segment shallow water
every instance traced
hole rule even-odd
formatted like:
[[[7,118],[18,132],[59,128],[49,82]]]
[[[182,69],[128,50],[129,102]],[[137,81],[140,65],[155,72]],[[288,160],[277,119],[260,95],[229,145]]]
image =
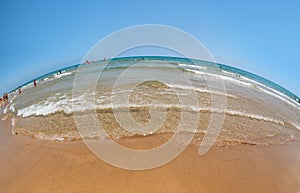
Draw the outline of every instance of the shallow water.
[[[110,138],[116,138],[132,136],[143,133],[143,125],[151,121],[150,109],[155,113],[166,112],[166,118],[162,125],[154,131],[145,134],[175,132],[184,111],[188,116],[187,123],[198,123],[197,132],[204,135],[207,131],[207,127],[210,121],[212,113],[225,114],[225,119],[221,134],[218,139],[218,145],[228,145],[236,143],[265,144],[280,143],[299,139],[300,125],[300,104],[295,101],[296,96],[275,84],[249,73],[217,64],[184,59],[161,57],[148,58],[131,58],[108,61],[101,61],[86,65],[77,66],[65,69],[61,75],[54,72],[46,75],[38,79],[38,86],[34,87],[31,82],[23,86],[21,95],[13,94],[10,105],[6,107],[5,112],[13,114],[13,133],[18,134],[24,134],[33,136],[37,138],[51,140],[70,140],[84,138],[103,138],[102,134],[92,129],[86,129],[80,136],[75,126],[74,113],[82,122],[90,122],[99,121],[103,129]],[[125,131],[115,117],[116,112],[123,118],[127,116],[126,111],[128,107],[132,118],[142,126],[140,127],[133,127],[133,132]],[[192,95],[196,97],[197,103],[188,103],[181,103]],[[150,80],[136,84],[140,77],[154,77]],[[130,70],[130,76],[118,81],[122,75]],[[96,114],[97,120],[90,120],[90,113]],[[76,84],[81,90],[74,91],[74,81],[76,77]],[[195,132],[187,126],[182,131]],[[163,77],[164,82],[154,79]],[[76,73],[80,69],[80,80]],[[105,69],[101,69],[104,64],[108,64]],[[189,84],[182,78],[187,78]],[[128,96],[128,102],[123,101]],[[92,83],[97,82],[96,88]]]

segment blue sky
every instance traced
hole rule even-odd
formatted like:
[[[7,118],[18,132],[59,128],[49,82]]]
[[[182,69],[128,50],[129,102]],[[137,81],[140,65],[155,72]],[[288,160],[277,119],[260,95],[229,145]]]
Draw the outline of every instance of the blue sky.
[[[24,1],[10,0],[0,0],[0,65],[1,69],[0,82],[0,95],[36,77],[57,69],[79,63],[91,47],[98,41],[113,32],[122,28],[142,24],[162,24],[174,26],[191,34],[201,41],[206,46],[219,62],[249,71],[271,80],[290,90],[299,96],[300,92],[299,80],[300,70],[300,5],[299,1],[215,1],[211,0],[197,1],[152,0],[148,1],[113,0],[107,1],[63,1],[53,0],[49,1],[29,0]]]

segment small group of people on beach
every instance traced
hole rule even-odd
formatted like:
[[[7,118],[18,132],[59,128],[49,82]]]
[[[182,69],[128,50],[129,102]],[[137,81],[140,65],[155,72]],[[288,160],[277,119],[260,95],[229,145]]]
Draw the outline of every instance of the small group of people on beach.
[[[0,107],[4,107],[8,104],[9,100],[9,94],[8,93],[4,93],[2,98],[0,98]],[[18,89],[18,93],[19,95],[22,94],[22,91],[20,87]],[[38,81],[34,80],[34,86],[37,86],[37,82]],[[16,93],[16,90],[15,91]]]
[[[7,105],[9,101],[8,99],[9,97],[8,93],[4,93],[2,99],[0,96],[0,107],[3,107]],[[37,84],[37,80],[35,78],[33,81],[33,84],[36,88]],[[18,91],[19,96],[21,93],[22,95],[22,91],[20,87],[17,89]],[[62,72],[60,69],[57,73],[58,75],[61,74],[62,74]],[[15,91],[16,93],[16,90]]]

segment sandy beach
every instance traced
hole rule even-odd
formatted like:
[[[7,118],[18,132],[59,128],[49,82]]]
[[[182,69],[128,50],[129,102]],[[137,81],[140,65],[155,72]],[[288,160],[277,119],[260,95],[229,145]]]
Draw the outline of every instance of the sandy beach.
[[[154,169],[142,171],[134,171],[119,169],[104,162],[91,153],[81,140],[65,142],[39,140],[31,137],[19,135],[12,135],[11,128],[11,118],[0,121],[0,163],[1,167],[0,178],[0,192],[28,192],[32,193],[39,192],[112,192],[209,192],[248,192],[298,193],[300,189],[300,156],[299,141],[292,141],[282,145],[270,145],[266,146],[243,144],[227,147],[215,147],[202,157],[198,156],[198,147],[193,143],[176,159],[164,166]],[[163,136],[151,135],[153,136],[118,139],[119,143],[132,147],[137,146],[146,148],[161,140]]]

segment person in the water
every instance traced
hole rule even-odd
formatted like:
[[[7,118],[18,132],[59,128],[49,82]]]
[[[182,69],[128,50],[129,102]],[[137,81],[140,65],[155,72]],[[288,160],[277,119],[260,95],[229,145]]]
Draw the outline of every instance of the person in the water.
[[[35,79],[34,82],[34,86],[37,86],[37,83]]]
[[[8,101],[8,94],[6,92],[3,96],[4,101]]]
[[[6,106],[8,103],[8,99],[9,97],[7,93],[6,92],[3,96],[2,100],[2,104],[0,105]]]

